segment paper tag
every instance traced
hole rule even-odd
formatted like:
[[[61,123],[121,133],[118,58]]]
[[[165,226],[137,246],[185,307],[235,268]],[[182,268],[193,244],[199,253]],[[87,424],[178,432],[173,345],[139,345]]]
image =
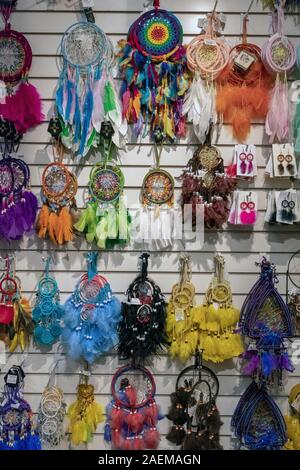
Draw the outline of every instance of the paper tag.
[[[83,8],[93,8],[94,6],[94,0],[82,0],[82,4]]]
[[[2,341],[0,341],[0,364],[6,364],[7,360],[6,353],[5,343]]]
[[[177,322],[182,321],[185,319],[184,311],[185,310],[181,308],[177,308],[175,311],[175,318]]]
[[[300,80],[296,80],[298,81],[293,82],[291,88],[292,92],[291,97],[291,101],[294,103],[298,103],[296,102],[300,101]]]
[[[0,81],[0,102],[1,104],[5,104],[6,102],[7,91],[5,83],[2,81]]]
[[[68,8],[72,8],[71,7],[79,5],[80,1],[81,0],[65,0],[65,4]]]
[[[18,376],[16,375],[8,374],[6,378],[6,383],[10,385],[15,385],[17,382]]]
[[[244,71],[246,71],[255,63],[256,59],[255,57],[248,53],[244,51],[241,51],[236,58],[235,57],[234,63],[236,66]]]
[[[20,407],[20,403],[11,403],[11,408],[15,409],[19,409]]]
[[[204,23],[206,20],[206,18],[204,17],[199,17],[197,25],[199,29],[203,29],[204,25]]]
[[[204,41],[205,45],[212,46],[216,46],[216,41],[213,39],[206,38]]]
[[[141,305],[141,301],[137,298],[132,298],[130,302],[131,305]]]

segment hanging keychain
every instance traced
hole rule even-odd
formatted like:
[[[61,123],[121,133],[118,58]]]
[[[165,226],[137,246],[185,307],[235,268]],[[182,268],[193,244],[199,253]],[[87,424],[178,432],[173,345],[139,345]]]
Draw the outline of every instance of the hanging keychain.
[[[59,301],[59,291],[58,286],[54,278],[50,276],[49,272],[51,260],[51,256],[48,256],[45,263],[45,271],[41,280],[39,281],[37,289],[35,305],[33,309],[32,316],[35,325],[34,332],[34,336],[35,342],[39,345],[45,345],[50,346],[58,340],[61,334],[61,321],[64,311]]]

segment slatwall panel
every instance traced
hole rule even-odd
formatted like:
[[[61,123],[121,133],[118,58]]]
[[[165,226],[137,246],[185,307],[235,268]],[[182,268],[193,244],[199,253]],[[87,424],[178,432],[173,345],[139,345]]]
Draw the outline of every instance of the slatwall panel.
[[[287,259],[299,247],[299,227],[266,227],[263,222],[267,189],[273,185],[263,176],[270,149],[264,131],[263,123],[258,122],[253,125],[249,142],[257,144],[258,160],[258,176],[253,184],[241,183],[240,187],[255,188],[259,195],[259,219],[255,229],[225,227],[220,231],[207,232],[202,252],[192,251],[193,281],[197,289],[197,300],[201,301],[213,271],[213,256],[216,250],[225,256],[236,305],[240,307],[250,287],[257,278],[257,269],[254,264],[261,254],[267,254],[278,267],[280,293],[285,293],[285,274]],[[57,52],[62,34],[66,28],[80,18],[79,7],[67,8],[63,0],[50,10],[46,1],[30,0],[19,0],[18,10],[13,17],[13,27],[26,33],[32,47],[34,55],[30,81],[38,87],[43,99],[46,122],[25,136],[21,149],[31,170],[33,190],[39,195],[41,174],[45,165],[51,161],[51,151],[46,148],[48,140],[47,125],[53,104],[53,97],[58,75]],[[55,275],[61,289],[63,301],[69,296],[85,267],[83,253],[90,248],[83,239],[78,238],[68,248],[54,249],[46,242],[38,240],[32,235],[21,242],[1,247],[1,255],[11,250],[16,252],[18,274],[21,278],[24,293],[34,300],[35,287],[45,267],[42,258],[51,248],[55,261]],[[235,360],[213,368],[218,375],[220,382],[220,395],[218,401],[224,424],[221,430],[223,444],[226,449],[235,448],[236,442],[231,438],[230,418],[238,401],[248,382],[247,378],[241,376],[239,362]],[[144,2],[140,0],[95,0],[96,23],[109,34],[114,44],[126,35],[129,26],[141,9]],[[102,253],[98,268],[109,277],[114,292],[121,298],[127,286],[136,274],[139,250],[134,246],[129,246],[125,249]],[[49,351],[31,347],[23,367],[27,373],[25,395],[36,412],[41,394],[48,381],[49,373],[58,355],[56,347]],[[126,192],[130,203],[137,203],[143,177],[152,161],[150,141],[146,137],[139,146],[131,139],[128,144],[127,152],[122,154],[122,166],[126,179]],[[197,26],[198,18],[213,8],[214,0],[162,0],[162,6],[175,12],[183,23],[186,42],[199,32]],[[170,251],[154,252],[151,257],[150,273],[168,296],[178,277],[178,257],[181,248],[176,246]],[[169,395],[173,390],[180,367],[165,356],[154,359],[150,366],[155,376],[158,394],[157,399],[165,412],[169,404]],[[92,380],[95,385],[98,400],[105,405],[110,399],[109,382],[119,364],[115,354],[109,354],[99,360],[93,368]],[[194,140],[186,139],[174,146],[165,146],[162,157],[162,165],[175,176],[179,176],[182,168],[190,157],[195,144]],[[241,6],[246,10],[249,2],[237,0],[220,0],[217,8],[227,14],[226,34],[233,45],[236,41],[241,27]],[[58,364],[56,381],[64,389],[67,403],[74,401],[80,367],[76,364],[63,361]],[[255,2],[250,16],[249,35],[254,43],[262,45],[268,35],[269,21],[268,13],[262,10],[259,2]],[[78,175],[79,185],[78,205],[83,208],[90,165],[96,162],[94,157],[83,168],[69,162]],[[283,389],[276,391],[275,399],[284,413],[287,409],[287,394],[291,387],[300,381],[300,365],[292,376],[286,379]],[[218,144],[227,165],[231,160],[234,142],[228,128],[224,124]],[[287,15],[287,32],[296,46],[299,41],[299,15]],[[107,448],[103,441],[103,425],[100,425],[89,449]],[[161,449],[170,447],[164,438],[170,423],[165,419],[160,426],[162,436]],[[10,357],[1,374],[11,365],[22,361],[25,357],[18,352]],[[276,188],[286,187],[284,183],[276,182]],[[68,444],[64,443],[62,447],[67,448]]]

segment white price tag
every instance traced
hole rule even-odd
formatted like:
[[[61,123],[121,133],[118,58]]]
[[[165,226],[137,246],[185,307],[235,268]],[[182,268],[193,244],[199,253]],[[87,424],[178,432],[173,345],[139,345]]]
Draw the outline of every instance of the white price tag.
[[[204,41],[205,45],[212,46],[216,46],[216,41],[213,39],[206,38]]]
[[[175,311],[175,314],[176,322],[183,321],[185,318],[184,311],[185,310],[181,308],[177,308]]]
[[[2,341],[0,341],[0,364],[6,364],[7,360],[6,353],[5,343]]]
[[[0,81],[0,103],[5,105],[6,101],[7,92],[5,83],[2,81]]]
[[[16,385],[18,377],[17,375],[8,374],[6,379],[6,383],[10,385]]]
[[[94,0],[82,0],[83,9],[84,8],[93,8],[94,6]]]
[[[137,298],[132,298],[130,302],[131,305],[141,305],[141,301]]]

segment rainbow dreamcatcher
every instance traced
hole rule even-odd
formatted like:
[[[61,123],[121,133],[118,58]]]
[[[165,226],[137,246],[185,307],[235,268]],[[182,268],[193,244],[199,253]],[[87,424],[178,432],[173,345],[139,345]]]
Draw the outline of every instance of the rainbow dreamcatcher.
[[[28,75],[32,61],[32,50],[27,40],[24,35],[11,29],[10,22],[10,16],[17,4],[17,0],[0,0],[0,9],[4,22],[4,28],[0,33],[0,80],[2,84],[1,93],[0,107],[1,125],[5,122],[7,129],[5,135],[1,137],[5,140],[19,140],[25,132],[40,123],[43,119],[41,100],[39,95],[35,87],[28,83]]]
[[[95,241],[100,249],[104,249],[116,245],[125,245],[130,239],[131,217],[125,203],[123,195],[124,183],[124,176],[122,170],[113,159],[114,148],[112,138],[114,131],[109,121],[102,124],[101,136],[103,137],[103,144],[101,148],[103,156],[103,161],[92,168],[89,179],[89,201],[79,220],[74,226],[75,229],[86,234],[86,240],[90,243]]]
[[[113,127],[115,132],[113,138],[115,145],[119,147],[124,144],[127,131],[127,123],[122,117],[121,105],[115,87],[113,76],[114,57],[113,46],[110,40],[102,30],[91,21],[82,21],[73,25],[64,33],[61,44],[61,53],[63,57],[63,64],[56,93],[56,115],[51,121],[48,129],[55,142],[62,143],[64,147],[81,157],[87,155],[90,149],[98,147],[101,124],[105,121],[109,121]]]
[[[185,118],[182,113],[183,98],[189,84],[189,77],[186,59],[186,51],[182,44],[183,34],[182,26],[177,17],[168,11],[159,9],[159,0],[154,0],[154,9],[144,13],[131,25],[126,41],[120,41],[119,65],[123,81],[121,91],[123,106],[123,115],[129,123],[134,124],[135,135],[145,135],[150,127],[151,136],[155,139],[155,132],[158,128],[163,133],[164,138],[172,141],[177,137],[185,136]]]

